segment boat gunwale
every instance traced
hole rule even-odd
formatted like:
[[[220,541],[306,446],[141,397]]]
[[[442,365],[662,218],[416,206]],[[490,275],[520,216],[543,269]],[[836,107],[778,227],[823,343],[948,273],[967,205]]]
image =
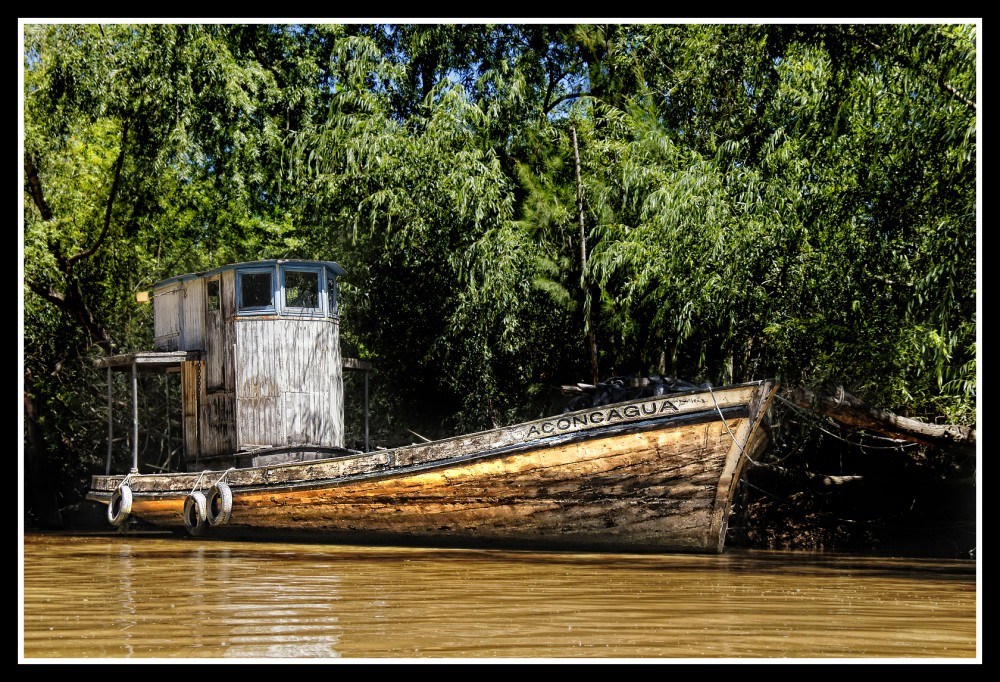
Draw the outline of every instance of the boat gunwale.
[[[154,479],[174,479],[204,477],[215,473],[205,484],[194,489],[209,489],[217,478],[224,477],[234,493],[301,491],[344,486],[363,481],[371,481],[443,469],[476,461],[540,450],[573,443],[657,430],[668,427],[718,421],[718,412],[714,410],[675,414],[634,422],[620,423],[594,429],[554,435],[542,438],[446,456],[436,459],[409,464],[394,465],[388,462],[389,455],[415,446],[409,445],[389,450],[304,461],[240,468],[233,471],[180,472],[169,474],[146,474],[137,478],[150,482]],[[386,456],[387,461],[383,468],[334,476],[323,476],[310,479],[303,477],[298,480],[240,484],[227,476],[236,473],[251,473],[276,469],[308,468],[339,461],[370,458],[379,455]],[[133,498],[166,500],[187,495],[193,490],[187,484],[167,490],[159,489],[145,490],[132,484]],[[86,497],[94,501],[108,501],[115,487],[130,476],[126,474],[95,476],[93,480],[106,479],[112,487],[110,491],[91,490]],[[735,404],[721,409],[726,420],[751,418],[749,404]],[[132,475],[130,480],[134,481],[138,476]]]
[[[86,496],[89,500],[106,503],[119,485],[128,480],[133,494],[146,498],[170,498],[204,488],[224,479],[239,491],[282,490],[301,490],[402,475],[413,472],[444,468],[474,460],[551,447],[568,442],[590,440],[625,432],[659,428],[670,422],[717,419],[721,411],[745,411],[738,418],[747,418],[754,422],[745,437],[748,442],[778,385],[772,379],[713,388],[700,388],[645,397],[552,415],[508,426],[426,442],[367,452],[357,452],[309,460],[200,471],[144,474],[130,473],[94,475]],[[703,393],[712,393],[713,407],[703,407],[693,403],[686,404],[676,412],[650,419],[629,418],[610,424],[591,424],[578,429],[491,446],[476,446],[476,440],[530,430],[553,420],[569,419],[597,411],[621,410],[628,407],[663,401],[662,407],[668,402]],[[370,470],[326,475],[321,471],[310,474],[310,470],[353,460],[374,462]],[[287,472],[301,470],[300,480],[289,480],[287,474],[270,483],[266,480],[275,472]],[[400,463],[398,457],[408,455],[432,456],[422,461]],[[724,397],[752,390],[745,400],[726,401]],[[163,482],[173,481],[169,490],[162,490]],[[162,489],[145,490],[144,482]],[[262,451],[251,451],[237,455],[244,456],[258,454]],[[742,450],[746,443],[738,443],[734,436],[734,443]],[[440,456],[433,456],[434,450],[444,450]],[[308,451],[308,445],[293,447]],[[239,478],[251,478],[243,484]]]

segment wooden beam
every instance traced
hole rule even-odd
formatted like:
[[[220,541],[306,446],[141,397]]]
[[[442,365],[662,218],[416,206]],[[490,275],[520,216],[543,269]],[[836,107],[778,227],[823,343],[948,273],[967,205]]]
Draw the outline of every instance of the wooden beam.
[[[166,371],[178,368],[182,362],[199,359],[202,355],[201,351],[175,351],[171,352],[140,352],[106,356],[96,359],[97,367],[118,370],[131,370],[133,366],[139,371]]]
[[[372,371],[372,363],[368,361],[365,361],[354,358],[343,357],[342,360],[342,365],[344,369],[353,370]]]

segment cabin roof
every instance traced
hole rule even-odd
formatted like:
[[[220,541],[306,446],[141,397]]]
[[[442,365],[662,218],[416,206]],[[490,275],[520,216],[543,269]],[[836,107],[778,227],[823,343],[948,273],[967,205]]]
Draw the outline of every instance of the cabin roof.
[[[153,288],[158,288],[168,284],[212,276],[222,272],[239,268],[271,267],[276,265],[289,266],[308,266],[312,267],[323,266],[337,277],[346,274],[346,270],[337,263],[332,261],[285,259],[269,259],[228,264],[210,270],[183,274],[170,277],[154,283]]]

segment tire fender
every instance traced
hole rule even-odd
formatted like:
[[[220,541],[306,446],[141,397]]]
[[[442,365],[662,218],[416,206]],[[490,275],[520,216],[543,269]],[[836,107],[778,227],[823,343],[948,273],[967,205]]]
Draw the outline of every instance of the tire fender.
[[[108,519],[111,524],[116,527],[120,527],[131,513],[132,505],[132,491],[128,485],[121,485],[113,491],[107,510]]]
[[[229,485],[223,481],[219,481],[210,489],[207,500],[207,509],[206,509],[208,521],[211,526],[220,526],[226,524],[231,518],[233,503],[232,491]]]
[[[198,491],[194,491],[187,496],[185,500],[183,513],[185,526],[189,534],[193,536],[201,535],[205,530],[207,526],[207,502],[204,493]]]

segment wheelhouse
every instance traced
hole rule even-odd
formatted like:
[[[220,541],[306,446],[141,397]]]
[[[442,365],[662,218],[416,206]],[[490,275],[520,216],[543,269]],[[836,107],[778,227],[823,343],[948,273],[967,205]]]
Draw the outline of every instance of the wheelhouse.
[[[370,369],[365,363],[341,357],[337,283],[345,271],[335,261],[265,260],[227,265],[204,272],[185,274],[163,280],[153,285],[154,351],[103,357],[99,364],[109,370],[109,469],[112,443],[111,370],[131,370],[134,384],[136,372],[153,371],[179,374],[184,467],[200,466],[241,465],[251,456],[256,463],[287,461],[292,452],[295,458],[329,456],[330,451],[344,448],[343,369]],[[133,449],[135,445],[138,417],[133,404]]]

